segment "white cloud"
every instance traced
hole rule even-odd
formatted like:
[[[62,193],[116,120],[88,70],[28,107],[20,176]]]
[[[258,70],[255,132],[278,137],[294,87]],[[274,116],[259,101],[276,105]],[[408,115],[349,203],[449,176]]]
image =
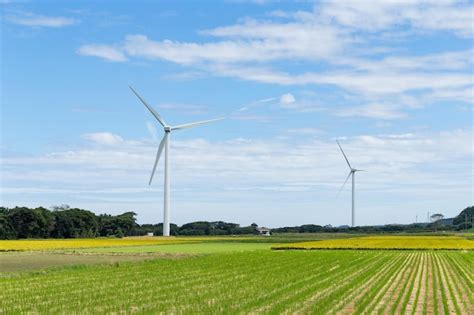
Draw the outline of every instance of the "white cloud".
[[[184,140],[175,139],[172,143],[174,172],[181,183],[192,186],[196,183],[212,178],[219,187],[264,183],[271,184],[275,182],[288,183],[331,183],[333,175],[344,161],[340,159],[338,150],[332,139],[305,139],[288,146],[287,141],[276,138],[270,140],[238,139],[216,142],[211,142],[201,139]],[[99,146],[79,148],[75,150],[60,151],[34,157],[26,157],[2,158],[2,164],[7,167],[24,167],[24,176],[20,176],[20,172],[10,172],[6,169],[6,178],[20,177],[26,180],[40,178],[45,181],[58,180],[58,176],[46,176],[44,172],[62,172],[63,180],[70,178],[76,179],[88,172],[95,173],[94,177],[100,177],[108,172],[113,176],[108,178],[110,184],[130,183],[131,179],[148,174],[156,152],[156,143],[147,141],[125,140],[120,136],[107,132],[82,135],[82,137]],[[416,171],[421,173],[427,165],[438,169],[449,168],[451,164],[461,163],[462,159],[469,163],[473,152],[473,135],[471,130],[454,130],[427,135],[417,134],[362,135],[346,138],[344,146],[350,153],[352,158],[361,167],[376,172],[384,170],[387,163],[391,166],[390,172]],[[288,132],[310,135],[321,133],[317,128],[292,129]],[[54,166],[54,168],[43,170],[41,166]],[[64,169],[65,165],[72,167]],[[84,180],[89,181],[85,175]]]
[[[199,78],[205,75],[227,77],[268,84],[331,87],[351,95],[356,101],[353,108],[339,109],[336,114],[340,116],[356,116],[380,119],[396,119],[406,117],[408,108],[427,106],[438,101],[471,102],[474,78],[471,69],[473,65],[473,49],[409,55],[411,51],[403,44],[406,38],[423,38],[427,32],[445,31],[462,38],[472,35],[472,4],[466,2],[440,1],[356,1],[320,2],[310,11],[283,12],[278,11],[259,19],[245,18],[235,24],[199,31],[202,35],[214,37],[213,39],[200,42],[184,42],[172,40],[155,40],[143,34],[127,35],[122,42],[110,45],[84,45],[79,49],[79,53],[103,58],[114,61],[124,61],[135,58],[170,61],[196,70]],[[330,106],[319,102],[306,102],[301,99],[291,101],[282,99],[281,106],[289,109],[301,111],[313,111]],[[258,106],[259,103],[242,106],[241,111]],[[391,39],[398,36],[397,41]]]
[[[343,117],[362,117],[380,119],[387,120],[405,118],[407,115],[400,111],[400,106],[395,106],[387,104],[381,104],[376,103],[372,104],[368,104],[360,106],[356,106],[348,107],[343,109],[335,110],[334,113],[335,115]]]
[[[73,18],[65,17],[58,17],[39,15],[34,14],[30,13],[24,13],[20,15],[13,15],[7,16],[7,20],[12,23],[25,26],[38,27],[49,27],[56,28],[73,25],[79,23],[79,20]]]
[[[385,73],[383,69],[377,72],[361,73],[352,71],[321,73],[314,73],[310,72],[297,75],[292,75],[287,73],[261,69],[240,67],[220,67],[218,70],[220,74],[258,82],[285,85],[329,84],[334,85],[353,92],[360,92],[368,94],[391,94],[428,89],[432,90],[445,89],[457,89],[471,86],[473,81],[473,76],[468,73],[429,73],[411,72]]]
[[[333,19],[339,24],[352,29],[359,29],[373,32],[408,25],[415,29],[428,30],[442,30],[451,31],[461,36],[473,36],[472,21],[472,13],[474,8],[470,2],[466,1],[425,1],[421,0],[409,1],[399,1],[395,0],[381,1],[376,1],[364,0],[362,1],[333,1],[324,3],[321,7],[321,16],[327,19]]]
[[[418,56],[401,55],[397,56],[388,56],[378,60],[372,60],[350,57],[340,58],[336,63],[348,65],[355,70],[376,72],[382,69],[386,72],[398,72],[418,70],[429,72],[433,72],[441,70],[461,70],[461,71],[473,66],[473,61],[472,56],[474,53],[474,49],[466,49],[468,50],[452,51],[439,53],[435,53]]]
[[[343,42],[335,31],[331,31],[326,27],[309,27],[305,30],[301,30],[299,25],[291,26],[270,25],[268,33],[262,30],[263,39],[256,36],[259,28],[266,28],[262,26],[250,24],[242,27],[244,29],[251,29],[253,36],[245,38],[204,43],[180,42],[170,40],[156,41],[150,39],[144,35],[138,34],[126,36],[123,46],[124,51],[131,57],[140,57],[150,59],[161,59],[185,65],[191,65],[209,62],[216,63],[259,62],[265,62],[282,59],[292,59],[315,60],[319,58],[327,58],[342,48]],[[229,34],[232,38],[233,30],[221,30],[217,29],[208,32],[213,35]],[[314,42],[325,43],[320,45],[313,45]]]
[[[119,49],[110,46],[104,45],[84,45],[79,48],[77,52],[81,55],[88,56],[92,56],[99,57],[105,59],[109,61],[118,62],[122,62],[127,61],[127,58],[123,52]]]
[[[296,102],[296,100],[293,94],[289,93],[285,94],[283,94],[280,98],[280,104],[284,107],[291,107],[291,103],[292,104]]]
[[[116,146],[120,144],[124,142],[123,138],[118,135],[107,132],[101,132],[97,133],[92,133],[84,134],[82,137],[85,139],[93,142],[100,145],[115,146]]]
[[[279,226],[291,221],[300,224],[310,222],[334,222],[348,217],[349,201],[344,194],[337,200],[335,196],[347,173],[347,167],[333,139],[314,137],[315,130],[293,130],[299,136],[288,139],[277,137],[270,139],[239,139],[212,142],[200,139],[181,140],[177,137],[172,141],[173,192],[174,220],[182,223],[197,219],[258,220]],[[156,142],[125,139],[110,132],[84,136],[93,143],[75,149],[34,156],[1,157],[2,171],[2,185],[0,192],[5,206],[18,204],[22,200],[38,203],[55,204],[62,202],[103,211],[113,208],[117,211],[133,209],[139,213],[141,221],[155,222],[159,217],[163,170],[163,163],[159,164],[154,185],[150,189],[146,185],[156,152]],[[396,222],[406,222],[406,215],[416,207],[423,209],[448,205],[457,211],[468,203],[472,187],[473,134],[471,130],[454,130],[445,132],[426,134],[363,135],[345,138],[344,149],[355,166],[369,171],[358,177],[358,200],[360,207],[360,223],[382,223],[372,218],[383,208],[389,213],[397,208]],[[307,217],[315,211],[319,213],[318,218]],[[397,198],[396,206],[389,201]],[[340,210],[344,215],[338,220]],[[299,200],[295,209],[295,199]]]

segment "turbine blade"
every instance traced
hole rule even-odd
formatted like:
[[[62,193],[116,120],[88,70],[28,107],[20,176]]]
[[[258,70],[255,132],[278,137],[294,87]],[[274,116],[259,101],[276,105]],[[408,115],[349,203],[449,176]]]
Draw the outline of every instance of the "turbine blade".
[[[136,91],[130,86],[129,87],[132,91],[140,100],[151,113],[159,122],[164,128],[166,125],[165,121],[163,119],[159,114],[159,113],[154,110]]]
[[[336,140],[337,143],[347,163],[351,170],[352,168],[348,160],[348,159],[339,143],[339,142],[340,141]]]
[[[216,118],[218,119],[214,119],[202,121],[191,123],[179,125],[172,127],[171,126],[171,130],[178,130],[192,128],[201,125],[224,119],[225,118]]]
[[[350,171],[344,183],[339,190],[337,196],[338,197],[341,192],[345,186],[345,185],[349,179],[352,174],[352,170],[351,173]]]
[[[158,163],[162,152],[164,147],[165,141],[166,134],[161,141],[159,145],[155,161],[151,175],[149,182],[149,185],[151,185],[156,169]]]

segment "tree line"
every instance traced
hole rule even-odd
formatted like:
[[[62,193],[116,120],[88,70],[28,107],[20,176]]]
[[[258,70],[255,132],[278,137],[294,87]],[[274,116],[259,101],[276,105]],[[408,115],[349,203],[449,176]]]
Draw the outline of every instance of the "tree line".
[[[91,211],[65,206],[58,206],[50,210],[43,207],[34,208],[22,207],[8,208],[0,207],[0,239],[45,238],[81,238],[104,237],[142,236],[151,233],[162,236],[163,224],[137,224],[135,212],[128,212],[118,215],[101,214],[97,215]],[[200,221],[185,224],[181,226],[171,224],[170,235],[219,235],[256,234],[256,223],[250,226],[242,227],[238,224],[219,221],[214,222]]]
[[[151,233],[162,236],[163,224],[137,224],[135,212],[127,212],[117,215],[102,214],[98,215],[88,210],[73,208],[64,205],[48,209],[42,207],[34,208],[20,207],[10,208],[0,207],[0,239],[45,238],[75,238],[108,237],[139,236]],[[405,225],[397,224],[379,226],[337,227],[308,224],[299,226],[283,227],[272,229],[272,233],[322,233],[326,232],[333,233],[343,232],[348,233],[380,233],[449,231],[468,229],[473,227],[474,206],[466,208],[457,216],[452,219],[452,224],[447,225],[440,221],[429,223],[417,223]],[[206,221],[198,221],[181,225],[171,224],[170,229],[170,235],[230,235],[257,234],[257,223],[242,227],[238,224],[219,221],[210,222]]]
[[[473,228],[474,214],[474,206],[470,206],[462,210],[456,217],[448,219],[444,219],[442,215],[438,214],[442,219],[431,222],[406,224],[390,224],[378,226],[359,226],[353,227],[345,226],[337,227],[316,225],[314,224],[307,224],[299,226],[291,226],[272,229],[272,233],[325,233],[323,232],[334,233],[344,232],[347,233],[395,233],[400,232],[413,233],[442,231],[457,231],[469,229]]]

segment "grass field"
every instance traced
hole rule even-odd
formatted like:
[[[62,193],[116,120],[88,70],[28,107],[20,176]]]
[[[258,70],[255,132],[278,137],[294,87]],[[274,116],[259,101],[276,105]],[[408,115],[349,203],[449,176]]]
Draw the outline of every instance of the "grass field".
[[[404,250],[409,249],[451,250],[474,250],[474,241],[462,237],[454,236],[370,236],[363,237],[343,239],[305,242],[293,243],[273,246],[272,249],[368,249],[400,249]]]
[[[260,250],[254,251],[205,255],[176,260],[162,259],[133,263],[129,262],[112,265],[69,267],[40,272],[13,274],[0,278],[0,311],[6,314],[17,313],[75,313],[78,309],[85,313],[122,313],[126,312],[149,313],[165,312],[172,313],[206,314],[219,313],[324,313],[333,312],[364,313],[444,313],[473,314],[473,271],[474,253],[468,252],[366,251],[276,251]]]
[[[196,254],[204,254],[228,252],[234,252],[254,250],[264,249],[269,250],[272,244],[273,243],[248,243],[226,242],[202,242],[204,243],[186,244],[173,244],[161,245],[139,246],[116,247],[96,248],[92,248],[79,250],[79,252],[90,253],[173,253]]]
[[[273,242],[305,241],[312,240],[312,244],[331,242],[351,242],[355,240],[372,243],[372,247],[387,247],[389,242],[423,244],[440,248],[446,245],[442,241],[457,242],[464,246],[465,238],[417,236],[373,237],[327,240],[327,236],[312,235],[303,238],[287,235],[275,238],[178,238],[166,240],[156,238],[157,243],[146,242],[133,245],[138,239],[115,240],[112,246],[89,240],[76,240],[81,245],[72,250],[71,241],[62,241],[63,247],[48,246],[50,241],[26,241],[26,247],[39,243],[42,250],[0,252],[0,314],[22,314],[26,313],[55,314],[86,313],[92,314],[129,313],[147,314],[164,313],[191,314],[230,314],[331,313],[362,314],[366,313],[415,314],[474,314],[474,250],[344,250],[269,250]]]

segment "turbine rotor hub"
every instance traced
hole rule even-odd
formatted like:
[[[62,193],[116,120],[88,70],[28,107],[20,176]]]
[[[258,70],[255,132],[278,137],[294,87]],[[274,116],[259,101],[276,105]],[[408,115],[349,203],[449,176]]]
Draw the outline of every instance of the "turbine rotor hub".
[[[168,133],[169,132],[171,132],[171,127],[169,126],[165,126],[164,129],[164,131]]]

